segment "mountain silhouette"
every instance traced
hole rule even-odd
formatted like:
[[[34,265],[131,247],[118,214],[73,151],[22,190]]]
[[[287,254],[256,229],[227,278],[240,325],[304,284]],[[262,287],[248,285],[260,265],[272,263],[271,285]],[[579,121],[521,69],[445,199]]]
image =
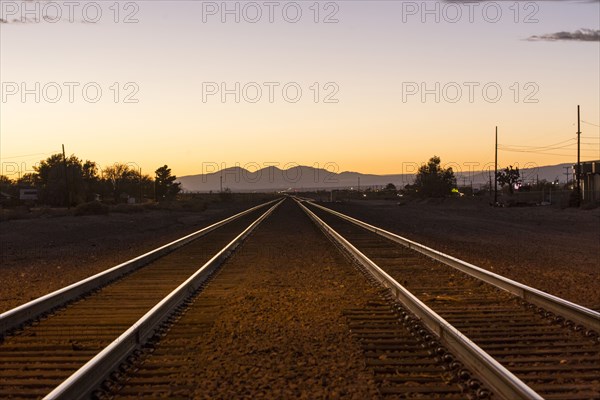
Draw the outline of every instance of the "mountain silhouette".
[[[250,171],[238,166],[223,169],[219,171],[179,177],[178,179],[185,191],[209,192],[216,192],[221,190],[221,177],[223,189],[229,189],[235,192],[270,191],[293,191],[327,189],[346,189],[353,188],[382,187],[392,182],[396,187],[401,188],[413,182],[415,173],[379,175],[347,171],[339,173],[331,171],[331,169],[317,168],[306,166],[297,166],[287,169],[281,169],[275,166],[270,166],[254,171]],[[527,183],[537,179],[552,181],[558,178],[563,183],[566,179],[564,167],[573,165],[567,164],[529,168],[521,170],[521,175]],[[476,171],[472,172],[455,170],[458,185],[468,184],[472,183],[476,188],[489,182],[489,171]]]

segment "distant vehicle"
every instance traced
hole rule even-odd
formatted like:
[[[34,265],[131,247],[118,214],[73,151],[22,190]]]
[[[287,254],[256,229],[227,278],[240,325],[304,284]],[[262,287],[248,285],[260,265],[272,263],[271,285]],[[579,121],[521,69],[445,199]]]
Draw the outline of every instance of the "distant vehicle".
[[[460,192],[457,188],[453,188],[451,192],[453,194],[451,195],[462,197],[464,196],[464,193]]]

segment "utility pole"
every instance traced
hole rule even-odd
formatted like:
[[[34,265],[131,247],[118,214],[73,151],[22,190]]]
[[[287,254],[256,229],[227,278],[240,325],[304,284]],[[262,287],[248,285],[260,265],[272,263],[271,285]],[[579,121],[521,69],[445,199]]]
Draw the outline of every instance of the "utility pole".
[[[142,173],[142,169],[140,166],[140,205],[143,201],[143,188]]]
[[[489,181],[489,187],[490,195],[491,197],[492,185],[492,180],[491,169],[492,168],[488,169]]]
[[[67,164],[65,152],[64,144],[62,144],[63,163],[64,169],[65,182],[66,194],[65,199],[66,197],[67,208],[70,209],[71,198],[69,184],[67,169]]]
[[[580,137],[581,133],[580,126],[580,107],[578,104],[577,109],[577,120],[578,118],[577,124],[578,128],[577,133],[577,162],[576,179],[576,183],[577,191],[580,192],[580,178],[581,174],[580,173],[581,169],[580,162]]]
[[[494,185],[494,205],[496,205],[498,200],[497,198],[498,196],[497,188],[498,168],[498,129],[496,125],[495,132],[495,164]]]

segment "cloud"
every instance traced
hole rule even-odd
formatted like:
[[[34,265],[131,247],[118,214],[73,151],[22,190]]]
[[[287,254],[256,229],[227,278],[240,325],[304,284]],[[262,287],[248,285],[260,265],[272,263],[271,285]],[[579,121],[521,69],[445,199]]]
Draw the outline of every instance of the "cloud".
[[[514,3],[514,0],[443,0],[444,2],[453,3],[457,3],[478,2],[489,2],[493,1],[495,2],[499,1],[506,2],[510,2]],[[553,1],[567,3],[596,3],[600,2],[600,0],[543,0],[546,1]]]
[[[441,0],[447,3],[465,3],[482,2],[480,3],[487,2],[510,2],[514,3],[515,0]],[[543,0],[545,1],[552,2],[575,3],[580,3],[584,4],[591,3],[596,3],[600,2],[600,0]]]
[[[556,41],[560,40],[577,41],[600,41],[600,30],[586,29],[581,29],[573,32],[568,32],[564,31],[553,33],[541,35],[535,35],[528,38],[525,40],[532,41]]]

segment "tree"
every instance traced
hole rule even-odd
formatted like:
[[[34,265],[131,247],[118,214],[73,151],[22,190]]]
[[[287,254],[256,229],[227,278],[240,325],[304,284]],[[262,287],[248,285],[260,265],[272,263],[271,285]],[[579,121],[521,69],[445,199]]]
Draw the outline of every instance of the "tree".
[[[7,196],[11,196],[14,198],[18,196],[18,190],[16,182],[4,175],[0,175],[0,191],[2,194],[2,196],[9,195]]]
[[[10,187],[13,183],[13,181],[8,177],[4,175],[0,175],[0,188],[6,186]]]
[[[395,185],[392,183],[388,183],[385,187],[384,189],[385,191],[394,192],[397,190]]]
[[[103,178],[108,185],[112,193],[113,199],[117,203],[120,199],[123,194],[132,196],[140,193],[140,187],[141,183],[140,176],[140,172],[127,164],[120,163],[116,163],[106,168],[102,172]]]
[[[427,164],[421,166],[419,169],[413,186],[419,195],[426,197],[442,197],[451,194],[452,189],[456,186],[456,179],[453,171],[451,167],[445,169],[440,166],[441,160],[437,155],[430,158]]]
[[[171,175],[171,170],[166,164],[155,171],[155,183],[156,197],[158,200],[173,199],[180,192],[181,188],[179,182],[175,182],[177,178],[175,175]]]
[[[88,160],[86,160],[86,161],[82,166],[82,171],[84,180],[89,181],[97,180],[98,178],[98,168],[96,163],[92,161]]]
[[[85,189],[83,181],[83,169],[82,162],[76,156],[72,155],[64,160],[62,154],[55,154],[40,162],[39,166],[34,167],[37,174],[36,182],[40,190],[40,200],[48,204],[58,206],[62,206],[79,203],[85,200]]]
[[[498,173],[496,178],[498,183],[503,187],[508,184],[508,189],[511,195],[514,193],[514,189],[516,185],[523,183],[520,177],[519,167],[513,168],[512,165],[499,172]]]
[[[16,186],[21,187],[36,187],[40,186],[40,179],[38,174],[36,173],[24,173],[16,182]]]
[[[95,199],[95,195],[101,193],[103,188],[102,182],[98,174],[98,167],[96,163],[87,159],[82,166],[82,176],[84,184],[84,189],[86,201],[91,201]]]

